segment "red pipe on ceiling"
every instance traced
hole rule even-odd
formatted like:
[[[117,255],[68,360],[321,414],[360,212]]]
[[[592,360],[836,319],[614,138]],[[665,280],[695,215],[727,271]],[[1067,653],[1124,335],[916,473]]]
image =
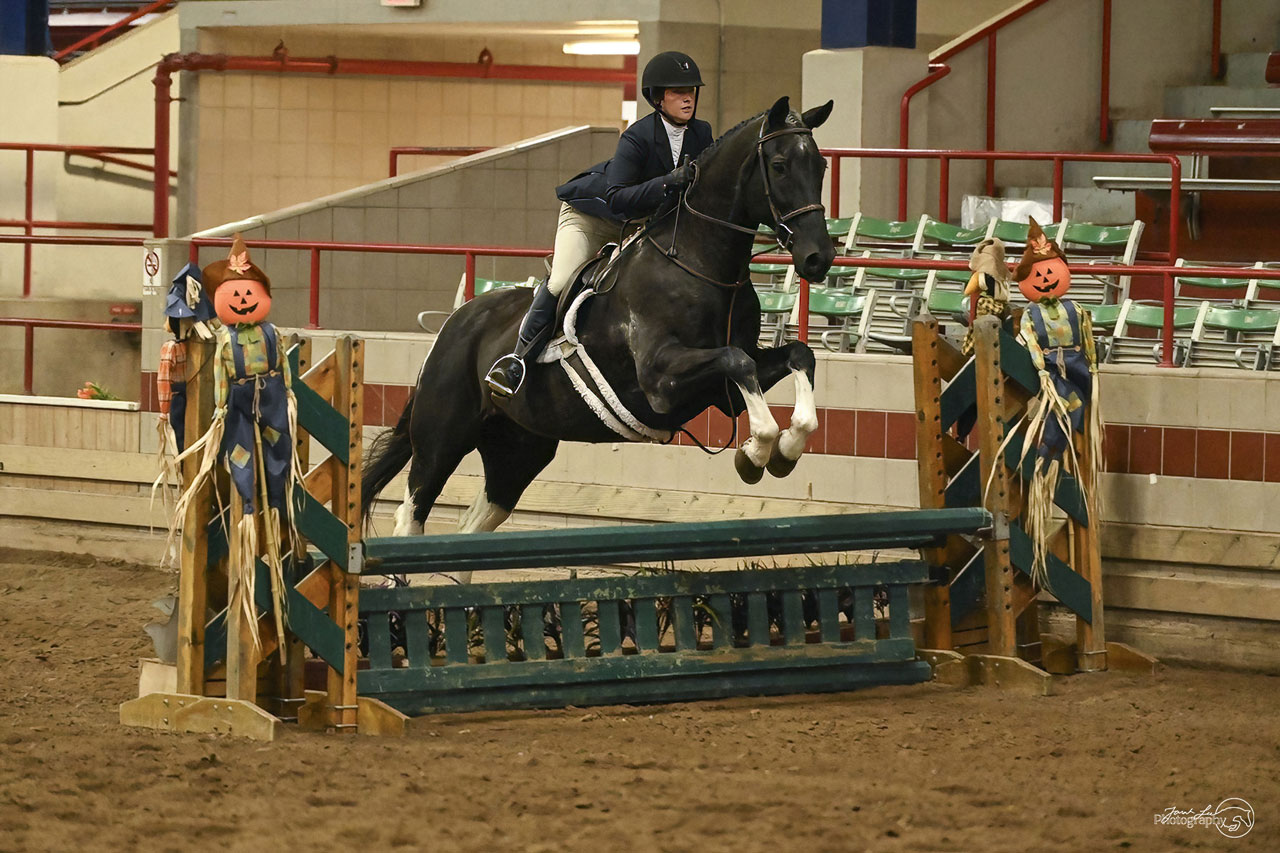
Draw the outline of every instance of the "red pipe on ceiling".
[[[635,85],[635,68],[589,68],[541,65],[497,65],[487,50],[482,52],[479,61],[471,63],[357,59],[344,59],[337,57],[293,58],[281,47],[270,57],[232,56],[223,54],[169,53],[158,63],[156,76],[155,131],[154,236],[168,237],[168,181],[170,154],[169,128],[172,76],[175,72],[230,71],[368,76],[390,76],[495,80],[514,80],[624,85]]]

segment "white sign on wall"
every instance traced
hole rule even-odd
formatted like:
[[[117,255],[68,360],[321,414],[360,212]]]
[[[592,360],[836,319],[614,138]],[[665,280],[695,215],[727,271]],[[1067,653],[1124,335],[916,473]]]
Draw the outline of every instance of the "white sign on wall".
[[[152,296],[165,291],[161,277],[163,266],[161,250],[157,247],[143,247],[143,296]]]
[[[391,7],[419,7],[421,4],[421,0],[381,0],[381,5]]]

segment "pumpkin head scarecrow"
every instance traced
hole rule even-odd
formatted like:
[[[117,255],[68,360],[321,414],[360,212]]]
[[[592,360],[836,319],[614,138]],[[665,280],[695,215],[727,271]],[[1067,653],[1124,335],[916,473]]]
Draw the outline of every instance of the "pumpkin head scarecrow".
[[[1096,482],[1102,429],[1098,405],[1097,360],[1089,312],[1066,296],[1072,280],[1065,256],[1057,244],[1048,238],[1035,220],[1031,218],[1027,246],[1013,277],[1023,295],[1030,301],[1021,318],[1020,336],[1038,370],[1041,388],[1036,409],[1026,432],[1023,458],[1033,445],[1038,449],[1029,496],[1028,531],[1035,546],[1035,570],[1032,575],[1043,584],[1050,513],[1060,471],[1073,472],[1090,490]],[[1084,432],[1086,412],[1090,417],[1091,458],[1092,468],[1087,477],[1080,477],[1080,462],[1071,434]]]
[[[245,608],[251,624],[255,624],[253,597],[255,565],[259,550],[259,521],[265,542],[264,560],[269,567],[277,615],[283,615],[283,588],[281,554],[284,528],[290,532],[290,541],[296,541],[291,499],[297,473],[293,436],[296,432],[296,401],[292,392],[290,369],[278,331],[267,319],[271,304],[270,279],[251,259],[240,235],[236,234],[229,256],[203,268],[204,287],[222,323],[216,338],[214,370],[214,420],[208,432],[187,453],[202,453],[201,476],[209,474],[215,461],[226,466],[239,501],[240,513],[233,512],[229,532],[232,605]],[[282,632],[285,619],[276,618],[277,629]],[[195,493],[192,485],[183,500]]]

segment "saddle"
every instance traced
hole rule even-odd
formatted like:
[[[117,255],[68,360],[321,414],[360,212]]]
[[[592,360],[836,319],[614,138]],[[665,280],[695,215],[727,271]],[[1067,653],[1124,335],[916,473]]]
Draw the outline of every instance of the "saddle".
[[[616,265],[612,262],[618,249],[618,243],[607,243],[596,255],[585,262],[576,270],[569,284],[560,294],[558,299],[555,320],[551,327],[554,338],[563,332],[564,321],[569,308],[578,294],[583,290],[589,288],[601,293],[608,289],[616,277]]]

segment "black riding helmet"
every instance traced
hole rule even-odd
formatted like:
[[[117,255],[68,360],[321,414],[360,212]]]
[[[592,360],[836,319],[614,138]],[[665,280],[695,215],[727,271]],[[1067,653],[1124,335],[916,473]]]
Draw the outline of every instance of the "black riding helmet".
[[[642,94],[648,104],[655,105],[655,98],[660,98],[662,91],[669,88],[700,87],[704,85],[697,65],[691,57],[679,51],[666,51],[655,56],[646,64],[642,77]]]

